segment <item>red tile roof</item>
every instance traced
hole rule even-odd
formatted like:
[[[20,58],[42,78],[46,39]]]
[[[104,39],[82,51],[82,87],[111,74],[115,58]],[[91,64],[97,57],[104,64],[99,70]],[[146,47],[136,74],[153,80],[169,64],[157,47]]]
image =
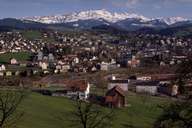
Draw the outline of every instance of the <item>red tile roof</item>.
[[[37,81],[37,82],[41,83],[45,83],[55,85],[61,86],[67,89],[68,90],[75,91],[79,91],[83,92],[86,91],[88,84],[89,83],[85,80],[81,79],[70,80],[61,78],[62,77],[52,76],[49,76],[45,77]]]
[[[85,80],[70,80],[66,82],[66,88],[72,91],[79,91],[83,92],[86,91],[86,90],[88,86],[88,82]]]

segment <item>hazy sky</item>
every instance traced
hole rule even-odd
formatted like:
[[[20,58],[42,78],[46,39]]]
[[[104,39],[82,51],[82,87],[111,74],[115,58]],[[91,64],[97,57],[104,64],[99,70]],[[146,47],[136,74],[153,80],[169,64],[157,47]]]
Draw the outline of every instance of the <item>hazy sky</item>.
[[[164,17],[179,16],[188,17],[192,18],[192,0],[0,0],[0,18],[11,17],[16,17],[37,16],[50,15],[59,14],[63,14],[75,11],[87,10],[92,9],[104,9],[114,12],[112,11],[123,12],[132,12],[136,13],[141,14],[148,17]]]

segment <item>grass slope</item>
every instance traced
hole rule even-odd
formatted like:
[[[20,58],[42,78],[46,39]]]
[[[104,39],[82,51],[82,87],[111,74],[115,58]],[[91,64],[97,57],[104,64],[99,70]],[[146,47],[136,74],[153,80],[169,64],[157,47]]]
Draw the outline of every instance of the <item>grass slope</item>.
[[[8,53],[0,54],[0,63],[9,63],[11,58],[14,58],[18,60],[19,61],[25,61],[30,59],[31,54],[27,52],[19,52],[17,53]]]
[[[22,104],[21,103],[20,109],[26,113],[19,124],[18,128],[71,128],[70,124],[71,123],[67,121],[63,121],[59,120],[59,116],[63,116],[64,120],[66,120],[70,118],[70,111],[74,110],[73,106],[73,102],[67,99],[60,97],[54,97],[44,96],[37,94],[30,94],[25,100]],[[167,100],[155,97],[144,97],[146,98],[133,94],[129,95],[127,100],[129,105],[129,107],[121,109],[115,109],[116,116],[114,121],[114,125],[113,128],[125,128],[129,127],[138,128],[150,128],[155,120],[157,118],[161,111],[157,106],[166,102]]]

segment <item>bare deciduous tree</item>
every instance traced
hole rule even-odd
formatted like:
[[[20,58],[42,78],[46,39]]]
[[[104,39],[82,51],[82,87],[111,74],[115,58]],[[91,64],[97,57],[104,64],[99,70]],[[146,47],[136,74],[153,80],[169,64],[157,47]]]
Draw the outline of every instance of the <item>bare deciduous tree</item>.
[[[81,128],[106,128],[111,126],[112,125],[112,121],[114,114],[115,113],[111,110],[106,110],[103,108],[99,106],[95,105],[91,103],[85,103],[81,101],[77,101],[77,103],[75,107],[75,111],[73,113],[72,111],[73,119],[70,121],[73,121],[74,126],[77,127],[79,126]]]
[[[18,105],[20,104],[24,97],[24,93],[19,91],[7,90],[0,90],[0,128],[11,128],[16,127],[16,125],[19,119],[23,116],[23,112],[17,112]]]

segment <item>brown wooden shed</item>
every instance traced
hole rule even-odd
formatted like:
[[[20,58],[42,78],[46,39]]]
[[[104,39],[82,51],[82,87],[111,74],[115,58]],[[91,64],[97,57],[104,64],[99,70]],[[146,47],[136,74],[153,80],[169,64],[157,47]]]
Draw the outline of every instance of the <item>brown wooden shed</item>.
[[[116,108],[125,107],[126,102],[125,93],[119,86],[116,86],[111,89],[107,91],[105,99],[105,104],[109,107],[114,108],[114,107]]]

